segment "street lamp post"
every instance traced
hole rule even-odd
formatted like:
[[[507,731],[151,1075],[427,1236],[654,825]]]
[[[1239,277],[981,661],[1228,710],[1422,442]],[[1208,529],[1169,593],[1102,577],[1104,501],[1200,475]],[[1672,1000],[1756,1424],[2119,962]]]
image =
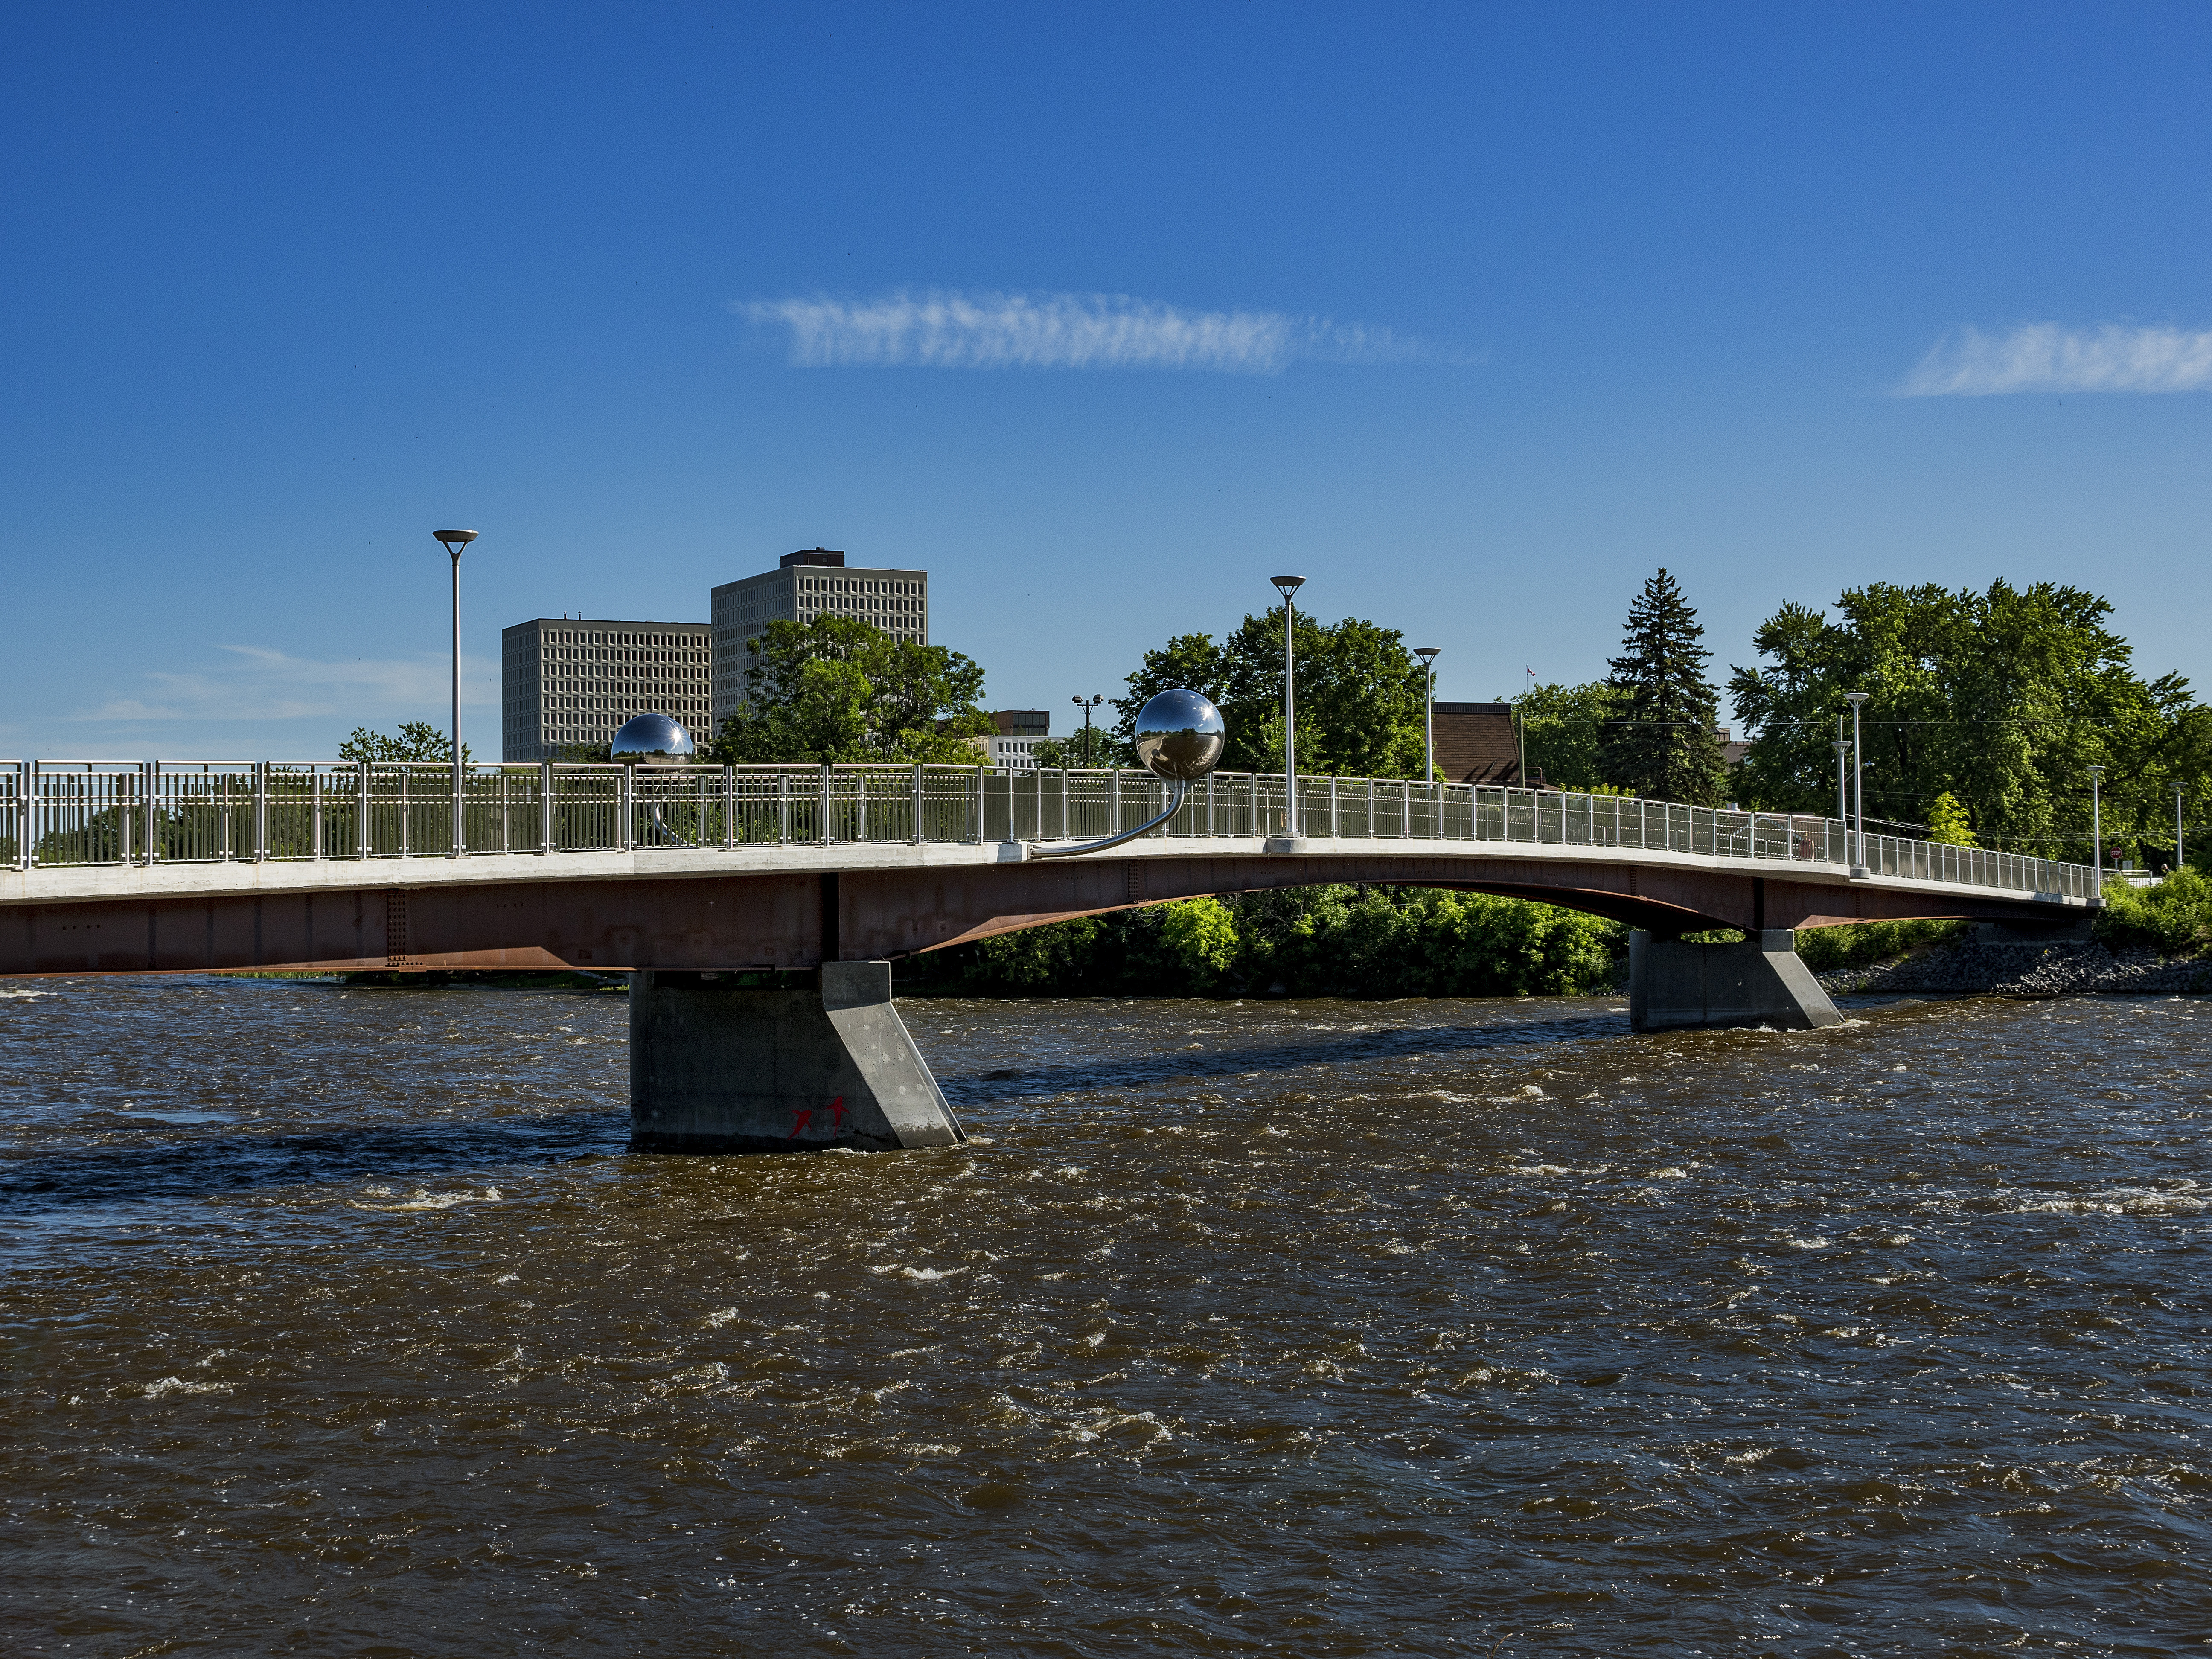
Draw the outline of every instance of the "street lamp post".
[[[1105,701],[1102,694],[1095,694],[1087,698],[1079,693],[1071,699],[1073,704],[1083,710],[1085,721],[1084,764],[1088,767],[1096,763],[1091,738],[1092,720],[1092,710]]]
[[[1295,575],[1279,575],[1269,579],[1282,597],[1285,613],[1284,653],[1285,681],[1284,696],[1285,787],[1285,836],[1294,842],[1299,836],[1296,781],[1293,635],[1294,606],[1293,597],[1307,579]]]
[[[1433,736],[1434,686],[1434,662],[1440,651],[1438,647],[1416,647],[1413,653],[1423,660],[1426,673],[1426,694],[1425,709],[1425,781],[1433,783],[1435,772]]]
[[[1851,706],[1852,836],[1853,841],[1851,877],[1857,879],[1869,875],[1865,856],[1863,823],[1863,764],[1861,741],[1861,711],[1870,693],[1855,692],[1845,694],[1845,699]]]
[[[479,533],[472,530],[455,529],[434,532],[434,538],[444,544],[451,557],[452,685],[451,731],[452,842],[451,856],[460,857],[465,849],[463,819],[463,768],[460,726],[461,688],[459,607],[459,566],[463,550]]]
[[[2185,781],[2177,779],[2172,785],[2176,805],[2176,847],[2173,864],[2176,872],[2185,864],[2183,813]]]
[[[2105,860],[2101,835],[2100,787],[2105,768],[2094,765],[2086,769],[2092,785],[2093,799],[2093,861],[2098,870],[2100,894]]]

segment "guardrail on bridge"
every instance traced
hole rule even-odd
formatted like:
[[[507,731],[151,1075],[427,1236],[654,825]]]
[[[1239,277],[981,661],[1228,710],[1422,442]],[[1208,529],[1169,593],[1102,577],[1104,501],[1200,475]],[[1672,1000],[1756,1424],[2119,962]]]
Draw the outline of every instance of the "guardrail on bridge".
[[[0,866],[19,868],[191,862],[452,857],[457,812],[465,857],[795,844],[1057,841],[1109,836],[1164,810],[1164,783],[1148,772],[1024,770],[941,766],[627,767],[605,763],[468,767],[457,801],[449,763],[0,762]],[[1300,775],[1297,835],[1314,839],[1525,843],[1677,852],[1732,859],[1850,865],[1850,826],[1830,817],[1698,807],[1632,797]],[[1872,874],[2076,899],[2100,895],[2094,867],[1977,848],[1868,835],[1862,860]],[[1261,838],[1287,833],[1281,775],[1214,774],[1155,835],[1167,839]]]

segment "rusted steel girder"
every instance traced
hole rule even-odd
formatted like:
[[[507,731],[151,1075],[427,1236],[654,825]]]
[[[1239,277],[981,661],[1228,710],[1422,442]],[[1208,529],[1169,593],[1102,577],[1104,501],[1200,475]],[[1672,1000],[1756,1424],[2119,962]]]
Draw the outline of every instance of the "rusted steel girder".
[[[744,969],[813,968],[824,960],[886,959],[1086,915],[1199,896],[1335,883],[1447,887],[1529,899],[1608,916],[1665,938],[1705,928],[1804,928],[1865,921],[1960,918],[2045,924],[2081,921],[2083,911],[1953,889],[1936,893],[1710,869],[1441,852],[1416,854],[1160,856],[808,873],[447,884],[415,888],[35,903],[0,908],[0,975],[204,971],[232,969]]]

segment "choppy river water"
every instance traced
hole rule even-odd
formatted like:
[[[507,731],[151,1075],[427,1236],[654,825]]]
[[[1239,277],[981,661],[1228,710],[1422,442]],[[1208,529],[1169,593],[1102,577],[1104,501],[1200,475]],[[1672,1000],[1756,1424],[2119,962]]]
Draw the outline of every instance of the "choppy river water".
[[[903,1011],[975,1139],[948,1152],[699,1160],[625,1152],[626,1010],[619,995],[122,978],[0,985],[0,1261],[7,1373],[0,1477],[0,1651],[52,1655],[1589,1655],[2175,1654],[2212,1636],[2207,1315],[2212,1006],[2198,1000],[1865,1003],[1841,1030],[1632,1036],[1611,1002],[906,1002]]]

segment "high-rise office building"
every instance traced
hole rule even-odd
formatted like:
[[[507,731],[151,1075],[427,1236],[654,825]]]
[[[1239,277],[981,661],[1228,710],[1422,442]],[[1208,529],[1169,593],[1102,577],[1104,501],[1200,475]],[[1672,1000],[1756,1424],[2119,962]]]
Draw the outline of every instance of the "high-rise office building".
[[[781,559],[776,569],[711,589],[714,670],[711,720],[717,726],[743,700],[745,674],[751,660],[748,645],[775,619],[805,623],[822,614],[846,614],[872,623],[896,640],[928,643],[928,574],[926,570],[848,567],[844,552],[818,549],[790,553]]]
[[[568,745],[607,744],[623,722],[638,713],[658,712],[675,717],[703,744],[711,733],[712,629],[708,623],[540,617],[502,630],[502,760],[510,763],[550,759]]]

